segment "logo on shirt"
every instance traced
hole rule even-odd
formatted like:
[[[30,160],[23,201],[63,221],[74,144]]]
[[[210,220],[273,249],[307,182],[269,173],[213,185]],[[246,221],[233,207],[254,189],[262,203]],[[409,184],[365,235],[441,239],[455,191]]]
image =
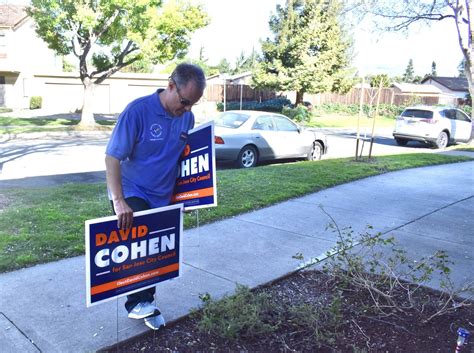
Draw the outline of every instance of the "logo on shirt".
[[[163,133],[163,129],[161,125],[159,124],[153,124],[152,126],[151,124],[150,131],[151,135],[155,138],[159,138],[162,134]]]

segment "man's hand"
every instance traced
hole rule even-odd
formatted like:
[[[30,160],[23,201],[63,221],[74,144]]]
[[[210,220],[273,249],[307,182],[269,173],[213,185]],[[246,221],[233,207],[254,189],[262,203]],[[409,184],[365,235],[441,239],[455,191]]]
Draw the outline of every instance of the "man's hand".
[[[115,212],[118,218],[117,227],[123,229],[127,229],[132,227],[133,223],[133,211],[129,206],[124,199],[119,199],[117,200],[113,200],[113,204]]]

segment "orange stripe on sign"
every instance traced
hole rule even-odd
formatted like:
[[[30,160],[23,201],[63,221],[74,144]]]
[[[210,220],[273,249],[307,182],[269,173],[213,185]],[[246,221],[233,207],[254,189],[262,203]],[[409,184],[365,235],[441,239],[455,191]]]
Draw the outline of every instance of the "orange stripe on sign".
[[[124,278],[114,281],[95,286],[91,288],[91,295],[99,294],[108,291],[128,285],[152,278],[172,272],[179,270],[179,264],[177,263],[175,264],[169,265],[161,268],[145,272]]]
[[[173,202],[192,199],[209,196],[213,196],[214,192],[213,186],[208,188],[200,189],[187,192],[180,193],[173,196]]]

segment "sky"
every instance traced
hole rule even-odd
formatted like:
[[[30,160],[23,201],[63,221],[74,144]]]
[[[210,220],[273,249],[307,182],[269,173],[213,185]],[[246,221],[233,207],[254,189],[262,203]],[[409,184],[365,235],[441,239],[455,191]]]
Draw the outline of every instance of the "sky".
[[[403,75],[410,59],[413,59],[415,75],[423,76],[431,72],[432,61],[436,62],[438,76],[458,76],[457,68],[462,59],[462,55],[457,38],[454,22],[448,19],[427,26],[417,26],[410,29],[407,35],[396,33],[376,34],[368,23],[363,23],[352,34],[355,40],[353,65],[360,75],[385,73],[391,76]],[[195,32],[192,38],[188,58],[198,58],[201,47],[203,47],[205,56],[210,64],[216,64],[225,57],[232,65],[242,51],[248,56],[254,47],[260,53],[260,40],[271,36],[268,24],[271,14],[275,12],[277,4],[284,4],[286,0],[189,0],[193,3],[201,3],[211,19],[210,25]],[[4,3],[24,3],[28,0],[0,0]]]
[[[411,57],[414,65],[415,75],[423,76],[431,71],[432,61],[436,62],[438,76],[457,76],[458,72],[457,67],[463,58],[458,42],[454,22],[449,20],[444,20],[427,27],[418,26],[411,28],[407,35],[396,33],[374,34],[368,23],[364,23],[355,30],[353,34],[355,40],[353,65],[361,75],[386,73],[392,76],[403,74]],[[212,22],[209,26],[199,30],[193,35],[189,56],[193,58],[198,58],[201,45],[204,49],[204,56],[209,59],[209,64],[217,64],[224,56],[232,65],[243,50],[248,56],[254,48],[260,52],[260,39],[265,39],[271,35],[268,24],[270,16],[275,10],[277,4],[284,4],[285,0],[191,0],[195,3],[202,3]]]

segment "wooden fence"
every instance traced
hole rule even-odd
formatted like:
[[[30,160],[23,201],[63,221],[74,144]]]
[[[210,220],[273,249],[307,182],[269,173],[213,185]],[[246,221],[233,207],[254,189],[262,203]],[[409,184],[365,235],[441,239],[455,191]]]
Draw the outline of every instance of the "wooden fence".
[[[242,98],[242,101],[262,101],[270,99],[275,98],[277,94],[274,90],[254,89],[247,85],[226,85],[226,101],[240,101]],[[215,84],[211,84],[206,87],[206,91],[204,96],[206,97],[207,101],[220,102],[224,101],[224,85]]]
[[[401,93],[393,88],[382,88],[380,95],[380,104],[395,105],[397,106],[411,104],[421,104],[434,105],[439,103],[446,103],[446,99],[442,102],[440,102],[440,96],[431,94],[423,94]],[[271,90],[254,89],[247,85],[226,85],[226,100],[229,102],[240,101],[242,96],[242,101],[261,101],[274,98],[279,94],[275,91]],[[360,104],[361,88],[354,88],[346,94],[329,93],[311,94],[305,94],[304,100],[310,102],[314,105],[329,104],[339,103],[340,104]],[[205,97],[207,101],[220,102],[224,101],[224,86],[217,84],[207,85]],[[377,104],[378,96],[378,88],[364,88],[364,95],[363,104]],[[455,98],[452,103],[449,104],[456,104]]]

